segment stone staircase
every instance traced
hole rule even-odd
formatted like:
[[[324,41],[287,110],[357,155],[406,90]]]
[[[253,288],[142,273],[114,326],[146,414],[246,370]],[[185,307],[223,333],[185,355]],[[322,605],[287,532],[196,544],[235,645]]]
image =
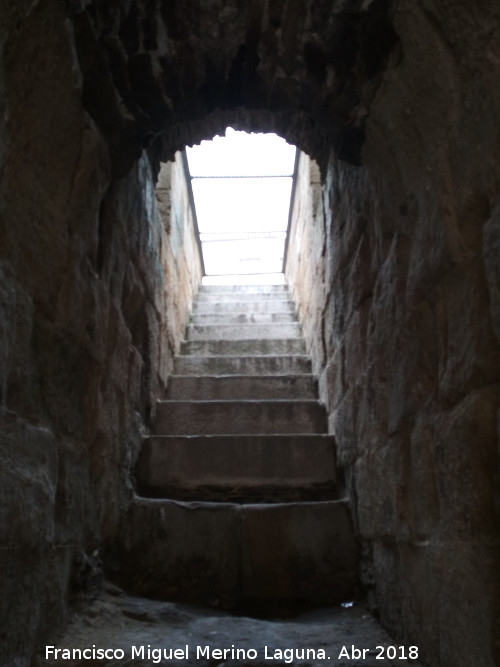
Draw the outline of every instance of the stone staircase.
[[[334,439],[328,435],[325,409],[317,400],[317,389],[293,305],[285,286],[202,286],[164,400],[159,401],[153,433],[144,440],[136,470],[137,499],[132,507],[123,547],[121,577],[135,593],[158,598],[207,603],[224,607],[287,606],[334,603],[354,596],[356,564],[355,545],[346,504],[336,497]]]

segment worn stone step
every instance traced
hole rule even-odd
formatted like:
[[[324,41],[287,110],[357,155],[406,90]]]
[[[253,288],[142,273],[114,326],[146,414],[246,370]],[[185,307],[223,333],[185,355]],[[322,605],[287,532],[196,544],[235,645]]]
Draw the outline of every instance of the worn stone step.
[[[298,323],[246,324],[225,324],[221,323],[214,325],[200,325],[192,324],[187,326],[186,333],[186,340],[244,340],[267,339],[272,340],[276,339],[301,338],[301,331]]]
[[[323,435],[293,435],[188,436],[151,436],[144,439],[136,468],[137,489],[140,495],[148,497],[240,502],[280,502],[296,500],[322,500],[335,498],[335,444],[333,436]]]
[[[334,604],[354,597],[356,584],[356,549],[348,508],[343,501],[310,502],[279,504],[232,504],[143,499],[137,498],[129,510],[127,529],[118,538],[121,542],[117,547],[117,580],[126,584],[129,591],[147,597],[210,604],[228,608],[252,603],[278,601],[294,604]]]
[[[326,410],[317,400],[273,400],[179,401],[165,400],[157,402],[157,412],[153,431],[153,435],[254,434],[327,433]]]
[[[297,314],[293,312],[281,313],[275,313],[271,312],[265,313],[257,313],[242,311],[236,311],[233,313],[209,313],[193,314],[191,324],[198,325],[217,325],[221,324],[228,325],[264,324],[279,323],[298,322]]]
[[[175,373],[179,375],[227,375],[231,374],[244,375],[266,375],[270,376],[288,374],[298,375],[311,373],[311,362],[309,357],[305,355],[256,355],[226,356],[222,355],[216,356],[210,355],[206,356],[200,355],[180,355],[175,357],[174,364]]]
[[[227,375],[198,376],[190,375],[172,375],[169,379],[167,393],[165,397],[168,400],[216,400],[259,399],[307,399],[311,400],[317,398],[317,383],[313,375],[295,375],[234,375]]]
[[[270,292],[244,292],[238,291],[216,292],[208,292],[200,291],[195,299],[197,303],[240,303],[245,304],[255,302],[267,302],[271,303],[275,301],[291,301],[290,295],[285,292],[280,293]]]
[[[241,285],[203,285],[200,287],[199,294],[220,294],[234,293],[257,294],[266,294],[287,295],[288,297],[289,291],[288,286],[284,284],[268,285],[263,285],[243,284]]]
[[[301,354],[306,354],[305,341],[301,338],[289,338],[287,339],[255,339],[233,340],[205,340],[183,341],[181,345],[181,354],[206,356],[207,355],[240,355],[244,356],[251,355],[277,355],[282,354],[286,355]]]
[[[229,314],[239,313],[243,311],[249,313],[295,313],[295,308],[294,303],[290,300],[277,300],[261,301],[263,300],[247,301],[243,305],[241,301],[225,302],[226,303],[206,301],[201,302],[196,301],[193,307],[193,315],[206,313]]]

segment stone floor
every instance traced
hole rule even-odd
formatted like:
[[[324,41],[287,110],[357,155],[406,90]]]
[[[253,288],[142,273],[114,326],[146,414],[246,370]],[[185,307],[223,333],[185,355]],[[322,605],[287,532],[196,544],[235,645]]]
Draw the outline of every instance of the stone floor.
[[[361,605],[342,606],[305,613],[293,618],[266,620],[232,615],[222,612],[129,596],[109,585],[106,590],[74,616],[70,626],[54,647],[45,647],[32,663],[34,667],[45,665],[70,667],[102,665],[117,667],[164,665],[170,664],[188,667],[251,665],[258,667],[287,664],[305,667],[325,665],[340,667],[423,665],[415,659],[409,659],[410,648],[392,640]],[[88,650],[81,658],[72,654],[75,648]],[[107,649],[107,657],[96,652],[100,649]]]

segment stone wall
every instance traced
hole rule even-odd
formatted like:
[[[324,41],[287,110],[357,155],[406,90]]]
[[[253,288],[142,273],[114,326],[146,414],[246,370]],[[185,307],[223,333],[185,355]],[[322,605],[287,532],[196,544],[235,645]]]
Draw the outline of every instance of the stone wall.
[[[161,164],[156,191],[158,210],[166,233],[163,237],[162,256],[162,268],[164,272],[165,295],[164,318],[161,323],[165,330],[162,334],[162,339],[168,340],[168,351],[178,353],[185,331],[193,299],[199,288],[204,270],[196,219],[193,215],[191,184],[185,178],[190,176],[187,171],[187,160],[181,153],[177,153],[175,162],[169,162]],[[165,378],[172,372],[170,362],[165,369]],[[170,353],[167,361],[171,361]]]
[[[162,159],[169,159],[178,150],[231,127],[266,132],[275,131],[315,157],[321,168],[325,168],[333,146],[340,157],[358,163],[364,137],[363,121],[386,62],[398,39],[391,25],[391,12],[396,0],[304,0],[300,3],[281,0],[258,0],[249,4],[236,0],[171,0],[130,0],[125,3],[107,3],[77,0],[67,4],[83,81],[83,104],[104,134],[111,151],[113,173],[120,174],[135,160],[145,144],[153,145]]]
[[[404,46],[401,62],[388,70],[371,109],[362,169],[332,159],[320,198],[314,197],[316,174],[307,156],[301,158],[287,272],[297,299],[337,445],[338,456],[364,553],[363,578],[383,624],[404,642],[418,644],[429,665],[498,665],[498,596],[499,398],[500,132],[495,120],[499,112],[500,96],[492,81],[498,74],[500,51],[483,12],[461,13],[458,7],[401,3],[393,24]]]
[[[187,200],[181,162],[166,167],[161,176],[160,185],[173,188],[182,208],[171,215],[159,215],[154,192],[155,174],[146,152],[121,179],[112,180],[108,146],[81,104],[81,80],[62,3],[14,3],[1,24],[3,47],[0,71],[0,177],[0,664],[29,665],[34,645],[43,643],[66,618],[68,604],[87,595],[100,580],[100,544],[113,538],[131,494],[130,469],[142,433],[167,382],[179,329],[185,325],[189,303],[201,274],[194,241],[185,244]]]
[[[300,151],[296,167],[296,178],[292,195],[292,204],[285,260],[285,277],[295,300],[302,328],[313,362],[313,373],[320,378],[326,362],[323,337],[321,333],[324,306],[330,286],[325,280],[326,260],[324,211],[322,201],[323,191],[319,170],[314,160],[304,153]],[[328,394],[322,386],[321,394],[323,401]]]

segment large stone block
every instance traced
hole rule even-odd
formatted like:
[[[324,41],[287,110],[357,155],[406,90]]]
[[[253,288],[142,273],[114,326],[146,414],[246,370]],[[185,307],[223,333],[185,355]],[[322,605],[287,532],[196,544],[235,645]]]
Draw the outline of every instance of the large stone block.
[[[290,312],[245,312],[226,313],[222,315],[215,313],[199,313],[192,316],[192,323],[198,325],[216,325],[220,323],[222,316],[226,324],[260,324],[283,323],[288,323],[297,322],[298,319],[296,313]]]
[[[187,327],[186,334],[186,340],[228,340],[241,339],[245,340],[254,339],[286,339],[300,336],[300,328],[298,323],[284,323],[260,324],[251,323],[249,324],[229,324],[225,321],[217,324],[211,325],[192,324]]]
[[[129,510],[123,544],[118,548],[117,559],[119,563],[118,579],[127,589],[151,598],[202,602],[224,606],[235,597],[239,583],[239,536],[241,519],[238,507],[226,504],[194,503],[180,503],[164,501],[144,501],[136,500]],[[112,549],[116,552],[117,546],[112,544]]]
[[[323,406],[315,400],[261,400],[219,401],[159,401],[157,407],[157,415],[152,432],[157,435],[220,434],[291,433],[326,433],[326,414]]]
[[[294,313],[293,303],[288,300],[281,300],[269,299],[266,301],[246,301],[243,307],[238,300],[234,300],[229,302],[223,303],[211,301],[196,304],[193,313],[194,317],[204,314],[240,314],[243,312],[247,312],[263,314],[268,313],[286,313],[284,314]]]
[[[150,497],[183,498],[192,500],[245,501],[267,502],[304,499],[333,499],[335,492],[335,444],[332,436],[316,435],[254,435],[233,436],[159,436],[147,438],[143,443],[136,470],[139,493]]]
[[[245,294],[253,294],[258,295],[265,294],[269,294],[273,296],[273,298],[279,298],[280,294],[284,298],[288,298],[288,290],[286,285],[282,284],[267,284],[263,285],[255,284],[233,284],[229,285],[202,285],[199,292],[200,295],[205,294],[209,294],[217,296],[237,292],[238,295]],[[235,279],[240,278],[238,275]]]
[[[215,356],[207,355],[183,355],[175,357],[175,369],[178,374],[187,375],[260,375],[311,374],[311,359],[305,355],[270,355],[219,355]]]
[[[312,375],[303,374],[299,375],[234,375],[194,376],[184,376],[174,375],[170,377],[166,396],[167,400],[184,400],[188,399],[203,400],[230,400],[259,398],[260,399],[306,399],[310,400],[317,398],[317,387],[316,382]]]
[[[181,353],[188,355],[198,355],[202,356],[211,355],[239,355],[243,356],[252,355],[300,355],[306,353],[305,343],[302,338],[276,339],[258,339],[226,340],[220,340],[216,339],[208,340],[195,340],[184,342],[181,347]]]
[[[347,507],[343,502],[293,503],[282,505],[236,505],[224,503],[188,503],[160,500],[136,500],[132,506],[127,521],[127,530],[119,545],[113,545],[116,577],[123,586],[134,593],[155,598],[199,602],[224,607],[258,605],[276,601],[286,606],[298,604],[327,604],[353,598],[356,591],[356,549]]]
[[[253,506],[243,510],[242,539],[242,564],[243,596],[251,600],[284,600],[297,603],[327,604],[352,598],[356,584],[356,549],[347,507],[342,501],[317,503],[306,503],[270,506]]]

